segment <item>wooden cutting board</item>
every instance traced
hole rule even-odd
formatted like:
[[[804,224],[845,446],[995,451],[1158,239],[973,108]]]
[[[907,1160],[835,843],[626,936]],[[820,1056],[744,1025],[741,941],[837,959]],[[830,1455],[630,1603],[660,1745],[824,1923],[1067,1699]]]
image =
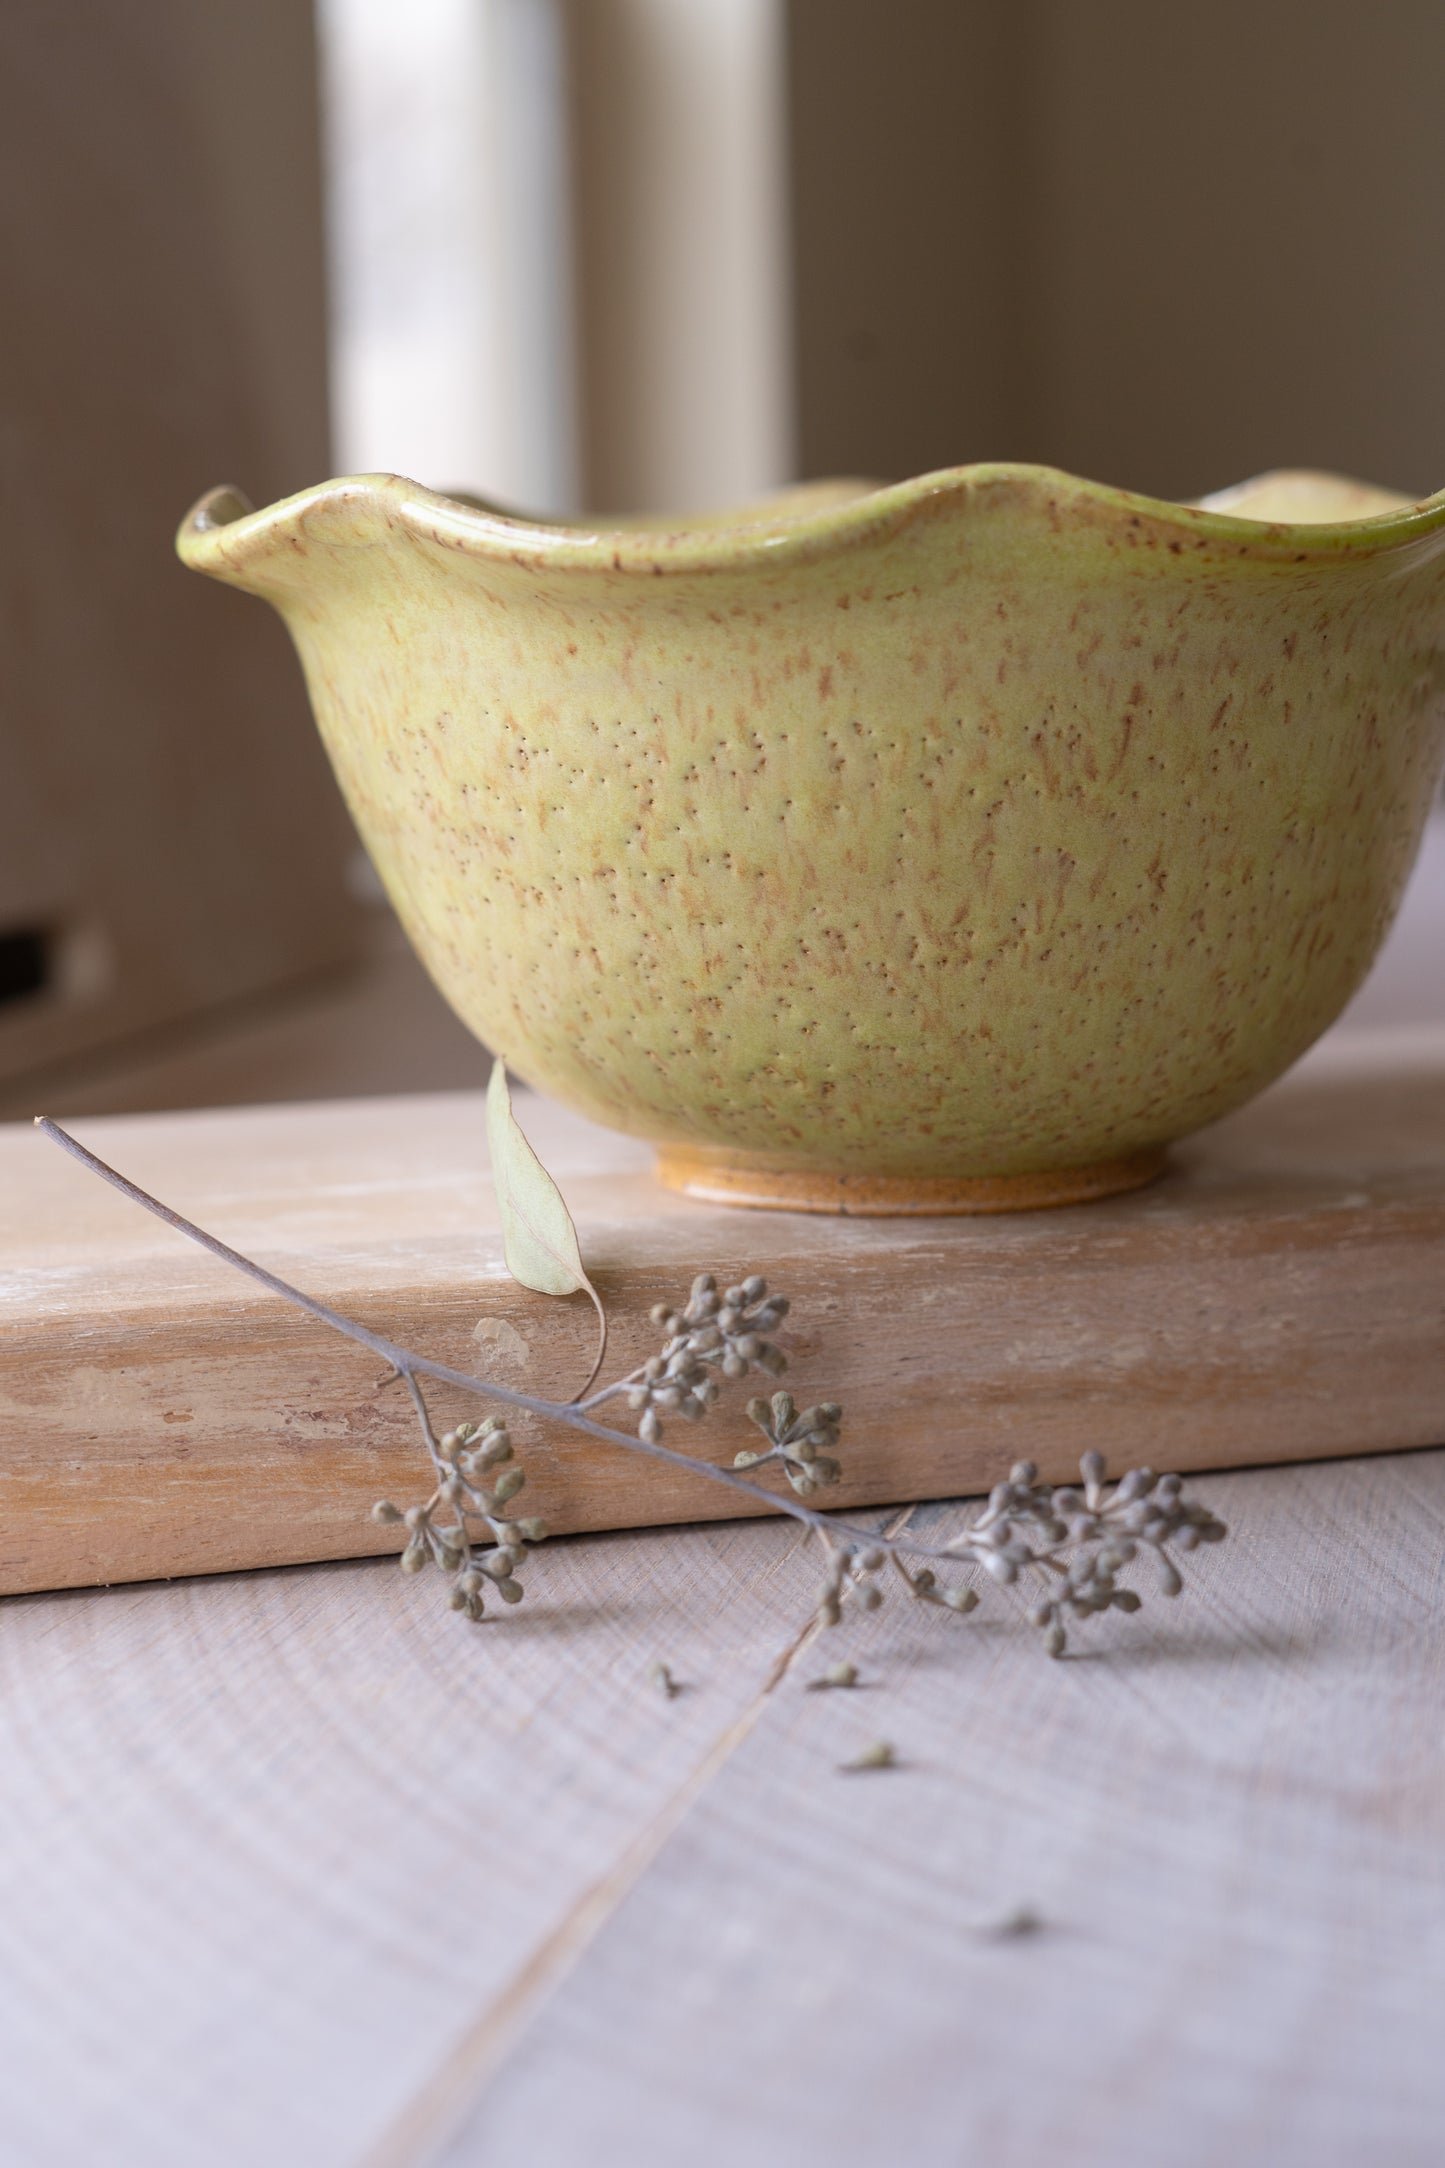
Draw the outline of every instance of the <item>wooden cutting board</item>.
[[[518,1113],[571,1203],[586,1259],[614,1322],[608,1376],[633,1365],[656,1344],[647,1309],[707,1268],[728,1279],[758,1270],[794,1301],[784,1341],[798,1397],[838,1399],[846,1409],[838,1505],[960,1495],[985,1489],[1021,1455],[1062,1477],[1091,1446],[1123,1465],[1200,1469],[1431,1444],[1445,1440],[1445,1026],[1328,1040],[1257,1103],[1179,1149],[1171,1172],[1150,1189],[1106,1203],[1003,1218],[868,1222],[697,1206],[654,1185],[648,1150],[519,1093]],[[367,1514],[379,1495],[407,1502],[428,1487],[412,1416],[398,1389],[378,1390],[375,1358],[250,1284],[106,1187],[33,1131],[0,1127],[0,1591],[13,1592],[341,1557],[396,1547]],[[518,1288],[505,1272],[487,1168],[481,1096],[470,1093],[75,1122],[82,1140],[179,1210],[327,1302],[445,1363],[558,1399],[577,1390],[591,1365],[592,1314],[584,1298],[553,1301]],[[529,1475],[526,1506],[561,1531],[733,1516],[739,1501],[718,1487],[525,1417],[512,1425]],[[751,1438],[742,1386],[698,1429],[676,1424],[672,1441],[726,1463]],[[440,1386],[431,1395],[439,1427],[478,1407]]]

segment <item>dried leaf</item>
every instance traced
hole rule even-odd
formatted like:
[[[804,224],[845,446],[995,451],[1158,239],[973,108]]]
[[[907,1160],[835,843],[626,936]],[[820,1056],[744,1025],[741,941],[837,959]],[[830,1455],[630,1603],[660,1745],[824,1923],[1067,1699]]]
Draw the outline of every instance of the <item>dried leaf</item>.
[[[514,1118],[505,1064],[498,1058],[493,1065],[487,1096],[487,1130],[507,1268],[519,1284],[539,1293],[562,1296],[584,1291],[593,1302],[599,1321],[599,1345],[594,1369],[577,1397],[581,1398],[595,1381],[605,1357],[607,1330],[604,1308],[582,1265],[576,1229],[563,1197]]]

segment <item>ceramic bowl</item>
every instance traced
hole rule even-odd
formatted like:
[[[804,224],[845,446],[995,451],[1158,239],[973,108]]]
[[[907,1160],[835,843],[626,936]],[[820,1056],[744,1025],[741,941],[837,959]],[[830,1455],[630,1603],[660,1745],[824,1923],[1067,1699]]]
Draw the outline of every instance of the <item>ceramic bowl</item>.
[[[202,499],[180,531],[186,563],[271,600],[295,636],[320,728],[356,822],[412,941],[455,1011],[522,1078],[599,1121],[655,1141],[663,1180],[702,1196],[815,1210],[946,1212],[1064,1203],[1146,1181],[1172,1141],[1238,1106],[1286,1068],[1335,1017],[1363,978],[1400,898],[1445,753],[1445,494],[1417,505],[1329,477],[1273,476],[1193,508],[1157,502],[1039,468],[987,464],[883,488],[835,483],[707,522],[572,528],[534,523],[384,476],[335,481],[257,513],[231,490]]]

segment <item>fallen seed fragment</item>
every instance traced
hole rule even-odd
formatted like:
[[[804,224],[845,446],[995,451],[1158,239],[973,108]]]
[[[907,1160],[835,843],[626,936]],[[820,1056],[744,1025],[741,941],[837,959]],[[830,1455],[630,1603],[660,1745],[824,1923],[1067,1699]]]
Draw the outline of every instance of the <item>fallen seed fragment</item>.
[[[895,1750],[890,1742],[878,1740],[865,1747],[855,1759],[840,1766],[840,1773],[854,1773],[896,1767]]]
[[[858,1671],[855,1665],[845,1660],[831,1666],[825,1674],[808,1682],[806,1690],[814,1691],[832,1688],[852,1688],[858,1683]]]
[[[1007,1911],[996,1919],[979,1923],[972,1931],[982,1939],[1001,1940],[1019,1939],[1042,1931],[1046,1923],[1040,1914],[1031,1906],[1024,1904]]]

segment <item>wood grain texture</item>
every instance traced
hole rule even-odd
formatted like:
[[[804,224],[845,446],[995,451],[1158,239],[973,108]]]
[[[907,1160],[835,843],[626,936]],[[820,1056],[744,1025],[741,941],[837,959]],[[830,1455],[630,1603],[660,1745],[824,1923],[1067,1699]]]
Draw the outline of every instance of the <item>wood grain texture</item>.
[[[629,2168],[639,2160],[849,2168],[897,2157],[1027,2168],[1059,2158],[1086,2168],[1439,2162],[1445,2079],[1434,2045],[1445,1979],[1445,1740],[1439,1720],[1445,1637],[1438,1598],[1445,1463],[1427,1459],[1233,1479],[1206,1487],[1238,1538],[1181,1602],[1111,1625],[1059,1668],[1040,1663],[1027,1635],[982,1618],[976,1640],[939,1635],[930,1616],[880,1614],[855,1641],[868,1695],[780,1693],[577,1965],[505,2054],[474,2068],[475,2099],[447,2144],[420,2102],[385,2161],[477,2168],[586,2156],[591,2168]],[[834,1768],[881,1732],[897,1745],[898,1770],[843,1779]],[[1018,1939],[989,1931],[1024,1906],[1043,1928]],[[952,1509],[929,1509],[921,1525],[947,1528]]]
[[[0,1641],[0,2038],[0,2153],[18,2168],[71,2168],[90,2157],[116,2168],[354,2162],[433,2080],[438,2058],[471,2024],[480,1994],[499,2012],[568,1959],[578,1925],[679,1814],[723,1740],[753,1719],[771,1673],[806,1621],[816,1568],[803,1569],[797,1532],[748,1526],[557,1545],[548,1554],[547,1589],[502,1621],[469,1630],[382,1562],[15,1602]],[[688,1690],[665,1702],[647,1678],[661,1658]]]
[[[1057,2157],[1087,2168],[1435,2167],[1445,2106],[1437,2017],[1445,1984],[1445,1626],[1438,1601],[1445,1452],[1201,1478],[1232,1539],[1191,1564],[1188,1591],[1081,1629],[1075,1655],[1050,1665],[1004,1590],[964,1622],[898,1602],[816,1643],[805,1635],[817,1567],[795,1529],[760,1523],[559,1541],[539,1559],[526,1606],[477,1631],[438,1614],[437,1591],[370,1562],[12,1602],[0,1648],[0,2127],[23,2168],[193,2168],[304,2160],[309,2168],[500,2168],[504,2162],[858,2168],[897,2156],[1026,2168]],[[868,1683],[853,1695],[804,1692],[827,1658],[853,1656]],[[897,1770],[845,1778],[836,1766],[877,1735],[895,1742]],[[1021,1904],[1045,1924],[1012,1940],[988,1929]],[[662,1658],[687,1689],[664,1702],[646,1680]]]
[[[612,1357],[622,1369],[649,1350],[649,1304],[684,1290],[694,1270],[762,1271],[796,1300],[786,1341],[798,1393],[841,1399],[848,1411],[843,1502],[965,1494],[985,1488],[1023,1451],[1062,1476],[1085,1447],[1187,1469],[1437,1443],[1445,1429],[1445,1029],[1336,1041],[1253,1106],[1179,1152],[1176,1170],[1151,1190],[1086,1208],[984,1221],[857,1221],[704,1207],[657,1188],[645,1149],[525,1099],[522,1115],[575,1212],[587,1262],[617,1323]],[[375,1360],[198,1253],[22,1127],[0,1133],[0,1187],[8,1212],[0,1254],[0,1589],[11,1591],[342,1556],[395,1545],[365,1517],[378,1494],[413,1495],[421,1466],[411,1417],[399,1393],[377,1392]],[[306,1289],[445,1362],[564,1399],[587,1376],[591,1330],[585,1297],[558,1304],[515,1287],[505,1273],[486,1168],[480,1095],[84,1123],[84,1138],[170,1202]],[[531,1503],[561,1530],[674,1521],[736,1512],[726,1492],[519,1418]],[[749,1434],[738,1395],[687,1442],[726,1461]],[[469,1404],[439,1388],[435,1413],[456,1421]]]

